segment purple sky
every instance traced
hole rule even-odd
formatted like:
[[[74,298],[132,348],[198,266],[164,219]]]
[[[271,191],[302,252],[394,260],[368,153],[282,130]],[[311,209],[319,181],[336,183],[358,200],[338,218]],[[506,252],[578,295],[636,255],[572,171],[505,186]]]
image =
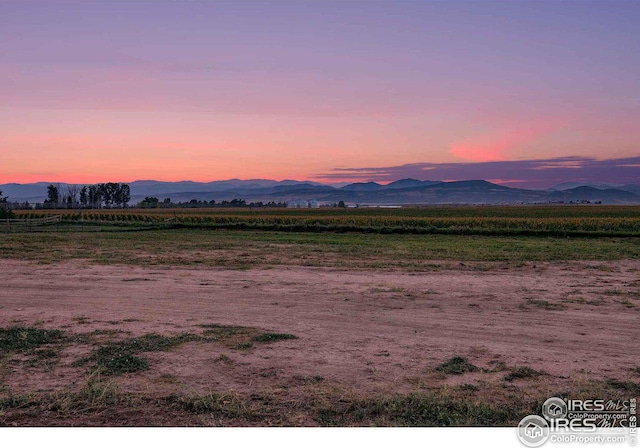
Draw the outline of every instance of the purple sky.
[[[405,167],[438,167],[447,178],[479,177],[489,167],[499,170],[490,178],[538,185],[557,180],[605,181],[619,178],[615,160],[639,157],[640,125],[640,1],[315,1],[145,1],[18,1],[0,2],[0,183],[44,180],[78,182],[153,178],[161,180],[247,178],[345,179],[349,173],[353,179],[389,180],[413,171]],[[531,170],[532,163],[557,158],[581,159],[580,168]],[[640,182],[636,167],[622,167],[624,178],[631,182]],[[383,172],[362,170],[357,167],[397,167]]]

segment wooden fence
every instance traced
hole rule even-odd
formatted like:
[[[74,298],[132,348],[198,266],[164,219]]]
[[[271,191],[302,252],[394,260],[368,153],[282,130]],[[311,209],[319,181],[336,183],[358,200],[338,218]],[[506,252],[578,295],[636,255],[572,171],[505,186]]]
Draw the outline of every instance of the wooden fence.
[[[48,232],[54,231],[67,232],[74,232],[78,231],[85,232],[98,232],[107,229],[112,231],[135,230],[145,230],[164,229],[173,227],[179,223],[177,217],[171,217],[154,222],[139,224],[134,224],[126,222],[118,222],[108,221],[76,219],[71,220],[63,215],[53,215],[40,218],[8,219],[0,219],[0,233]]]
[[[32,219],[33,218],[19,219],[0,219],[0,231],[9,233],[14,232],[25,232],[47,230],[57,230],[62,220],[61,215],[55,215],[42,218],[38,218]]]

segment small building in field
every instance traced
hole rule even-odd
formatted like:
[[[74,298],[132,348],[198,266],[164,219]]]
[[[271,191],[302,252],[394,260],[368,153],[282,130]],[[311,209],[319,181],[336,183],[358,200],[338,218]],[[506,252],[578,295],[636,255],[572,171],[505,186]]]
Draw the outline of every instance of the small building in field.
[[[293,200],[295,201],[291,201],[287,202],[287,207],[290,208],[317,208],[321,207],[319,201],[315,200]]]

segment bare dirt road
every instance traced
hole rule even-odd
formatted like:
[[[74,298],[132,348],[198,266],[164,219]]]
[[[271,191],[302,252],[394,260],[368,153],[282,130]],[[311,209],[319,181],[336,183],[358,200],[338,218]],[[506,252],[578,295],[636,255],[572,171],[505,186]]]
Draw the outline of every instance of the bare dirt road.
[[[152,369],[120,378],[121,384],[129,390],[163,393],[170,391],[197,392],[234,390],[250,392],[302,378],[319,378],[363,392],[407,391],[439,385],[472,384],[478,386],[503,379],[503,369],[525,366],[547,373],[544,387],[555,388],[587,379],[627,379],[640,364],[635,344],[640,340],[639,261],[596,263],[543,264],[479,271],[465,265],[427,272],[344,271],[325,268],[285,267],[245,270],[222,270],[89,265],[73,262],[42,265],[0,259],[0,327],[36,325],[73,332],[113,329],[134,336],[149,333],[172,334],[201,331],[200,324],[215,324],[254,327],[295,335],[299,338],[250,350],[231,350],[226,347],[194,342],[169,351],[148,354]],[[3,380],[16,392],[49,391],[83,382],[85,371],[71,366],[83,350],[69,346],[56,367],[45,371],[17,365],[7,367]],[[433,368],[454,356],[464,357],[484,371],[438,377]]]

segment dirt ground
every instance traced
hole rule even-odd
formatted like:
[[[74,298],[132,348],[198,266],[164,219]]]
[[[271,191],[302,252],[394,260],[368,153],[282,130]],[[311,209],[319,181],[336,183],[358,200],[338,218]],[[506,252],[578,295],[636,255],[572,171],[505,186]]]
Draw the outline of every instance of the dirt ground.
[[[130,390],[162,393],[178,389],[189,392],[236,390],[246,392],[257,391],[278,382],[315,375],[362,392],[408,391],[430,378],[424,374],[453,356],[463,356],[478,367],[490,367],[500,361],[507,366],[526,366],[547,372],[552,381],[617,378],[624,381],[640,363],[635,346],[640,338],[638,261],[599,263],[539,264],[516,268],[479,271],[449,268],[425,273],[333,270],[326,268],[285,267],[245,270],[221,270],[88,265],[72,262],[46,265],[0,260],[0,327],[35,325],[75,332],[114,328],[135,336],[150,333],[170,334],[200,331],[199,324],[212,324],[256,327],[295,335],[299,338],[253,350],[234,351],[208,344],[190,343],[171,351],[148,354],[154,368],[119,380]],[[81,353],[71,347],[64,352],[60,366],[48,372],[10,367],[4,378],[14,392],[49,391],[83,381],[84,371],[68,367]],[[486,382],[483,374],[471,374],[441,378],[445,384]],[[224,354],[226,362],[215,362]]]

